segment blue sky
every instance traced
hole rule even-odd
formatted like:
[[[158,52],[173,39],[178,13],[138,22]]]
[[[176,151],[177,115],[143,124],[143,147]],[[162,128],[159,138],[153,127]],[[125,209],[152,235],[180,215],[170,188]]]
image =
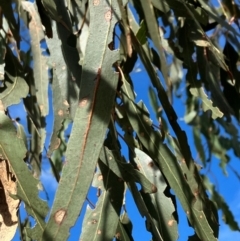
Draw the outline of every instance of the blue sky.
[[[216,158],[212,158],[211,167],[211,172],[208,172],[209,177],[213,183],[217,186],[218,190],[228,203],[238,222],[240,222],[240,184],[236,177],[228,167],[227,169],[229,176],[224,176],[222,171],[219,166],[219,162]],[[151,106],[147,91],[150,85],[151,85],[147,74],[139,60],[136,65],[134,73],[132,75],[134,85],[137,96],[136,101],[143,100],[150,112],[151,117],[155,124],[158,124],[152,107]],[[146,241],[151,239],[151,234],[145,230],[145,218],[142,218],[135,206],[132,198],[129,192],[127,192],[126,205],[128,213],[134,225],[133,228],[133,234],[134,240],[141,240]],[[44,192],[40,193],[42,198],[48,198],[48,202],[51,207],[57,187],[57,183],[52,175],[49,162],[46,158],[43,161],[43,170],[41,176],[41,180],[45,190],[48,195],[46,196]],[[174,106],[179,118],[179,124],[181,125],[182,129],[186,131],[188,136],[188,140],[191,148],[193,157],[197,158],[197,152],[195,148],[191,129],[184,121],[184,99],[178,99],[174,98]],[[193,230],[191,228],[187,228],[188,224],[180,204],[178,203],[177,204],[180,215],[179,232],[179,241],[186,241],[189,235],[193,234]],[[221,220],[221,211],[220,213],[220,232],[219,241],[231,240],[232,237],[236,240],[240,239],[240,232],[232,232]],[[11,117],[14,119],[20,116],[21,122],[26,128],[26,118],[24,109],[22,104],[11,106]],[[72,227],[70,241],[78,240],[81,227],[82,215],[77,222],[73,229]],[[47,131],[48,140],[46,142],[46,147],[48,146],[49,138],[51,134],[51,129],[53,120],[51,112],[47,118],[48,122]],[[231,162],[231,166],[237,170],[239,165],[239,160],[230,152]],[[96,189],[91,189],[89,193],[89,198],[94,204],[96,201]],[[18,232],[17,232],[13,241],[17,241],[20,240]],[[21,207],[21,213],[23,213],[23,204]],[[49,88],[49,93],[51,96],[51,91]],[[127,155],[125,150],[123,154]]]

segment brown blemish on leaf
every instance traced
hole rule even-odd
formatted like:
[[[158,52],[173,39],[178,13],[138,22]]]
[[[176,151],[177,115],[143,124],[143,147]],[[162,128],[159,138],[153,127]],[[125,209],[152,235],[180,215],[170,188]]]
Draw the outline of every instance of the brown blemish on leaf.
[[[64,112],[63,114],[63,110],[59,110],[58,113],[59,116],[63,116]]]
[[[62,209],[58,210],[54,215],[54,218],[55,222],[59,225],[63,222],[63,220],[66,215],[66,210]]]
[[[54,150],[56,150],[59,146],[61,143],[61,142],[60,138],[57,138],[57,142],[55,146],[54,145]]]
[[[149,167],[152,168],[154,167],[154,165],[153,161],[150,161],[148,164]]]
[[[142,132],[141,131],[140,136],[144,137],[144,132]]]
[[[63,104],[68,107],[69,107],[69,104],[67,100],[64,100]]]
[[[112,158],[113,157],[109,156],[109,160],[112,160]]]
[[[88,100],[87,98],[83,98],[79,103],[79,107],[83,107],[87,104]]]
[[[121,236],[119,232],[117,233],[116,233],[115,237],[118,239],[120,239]]]
[[[168,222],[168,226],[172,227],[175,221],[173,220],[169,220]]]
[[[101,180],[103,180],[103,175],[99,175],[98,178],[99,182]]]
[[[94,6],[98,6],[100,2],[100,0],[94,0],[93,3]]]
[[[39,105],[40,111],[42,112],[44,108],[44,106],[43,105]]]
[[[94,218],[91,222],[92,224],[96,224],[98,221],[95,219]]]
[[[97,233],[98,234],[100,235],[101,234],[101,230],[98,230]]]
[[[4,111],[4,106],[1,100],[0,101],[0,111]]]
[[[158,190],[156,186],[154,185],[152,185],[152,189],[151,187],[152,193],[156,193]]]
[[[109,21],[107,22],[111,21],[112,15],[112,14],[111,10],[109,10],[105,13],[105,17],[104,15],[106,21]]]

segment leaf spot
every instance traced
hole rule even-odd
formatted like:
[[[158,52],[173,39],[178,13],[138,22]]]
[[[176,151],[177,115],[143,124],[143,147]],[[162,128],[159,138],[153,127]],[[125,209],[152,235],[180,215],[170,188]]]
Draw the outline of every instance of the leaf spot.
[[[156,186],[154,185],[152,185],[152,189],[151,187],[152,193],[156,193],[158,190]]]
[[[169,220],[168,222],[168,226],[172,227],[174,223],[174,220]]]
[[[112,160],[112,158],[113,157],[109,156],[109,160]]]
[[[149,167],[152,168],[154,167],[154,165],[153,161],[150,161],[148,164]]]
[[[54,218],[55,222],[59,225],[61,224],[63,220],[66,215],[66,210],[62,209],[59,210],[55,213]]]
[[[97,222],[96,218],[95,220],[94,218],[91,223],[94,224],[98,223]]]
[[[83,98],[79,103],[79,107],[83,107],[87,104],[88,100],[87,98]]]
[[[103,176],[101,175],[99,175],[98,178],[99,182],[101,180],[103,180]]]
[[[94,6],[98,6],[100,2],[100,0],[94,0],[93,3]]]
[[[101,234],[101,230],[98,230],[97,233],[98,234],[100,235]]]
[[[58,113],[59,116],[63,116],[64,112],[63,114],[63,110],[59,110]]]
[[[63,104],[68,107],[69,107],[69,104],[67,100],[64,100]]]
[[[105,14],[105,20],[109,22],[110,20],[111,22],[112,14],[111,10],[108,10]]]

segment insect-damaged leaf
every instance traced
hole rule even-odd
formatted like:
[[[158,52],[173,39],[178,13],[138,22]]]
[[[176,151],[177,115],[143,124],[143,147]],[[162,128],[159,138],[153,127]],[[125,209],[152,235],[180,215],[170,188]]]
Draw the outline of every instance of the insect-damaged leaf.
[[[146,153],[136,148],[134,150],[136,156],[134,159],[138,167],[143,174],[152,182],[157,186],[158,192],[151,194],[146,194],[142,193],[143,200],[144,200],[149,212],[152,217],[154,222],[162,236],[163,240],[176,241],[178,238],[178,232],[177,221],[174,216],[174,213],[176,208],[173,203],[171,199],[171,194],[169,198],[165,192],[167,188],[167,185],[163,176],[159,169],[150,157]],[[149,223],[150,231],[152,226]]]
[[[34,82],[35,84],[37,101],[41,111],[42,115],[44,116],[48,115],[49,110],[48,97],[48,87],[49,81],[48,74],[47,57],[45,56],[47,52],[47,48],[45,42],[45,37],[40,17],[36,9],[36,5],[37,4],[25,1],[22,1],[22,5],[25,11],[29,13],[31,17],[29,24],[29,30],[31,38],[31,47],[33,59],[33,64]]]
[[[89,6],[90,16],[91,22],[89,32],[89,37],[86,48],[86,52],[83,63],[83,70],[79,98],[79,102],[74,119],[72,130],[68,144],[66,154],[66,162],[63,168],[59,186],[56,194],[54,203],[51,211],[50,218],[45,229],[41,240],[49,240],[53,239],[61,241],[67,239],[69,235],[69,228],[73,226],[81,210],[91,183],[98,157],[102,147],[114,102],[117,85],[117,76],[113,71],[112,66],[119,58],[119,51],[111,51],[108,45],[112,42],[113,30],[118,18],[119,12],[117,0],[107,1],[90,1]]]
[[[28,229],[28,234],[31,238],[35,240],[39,240],[40,236],[43,231],[45,224],[44,220],[48,210],[47,203],[39,199],[37,186],[38,182],[31,174],[27,166],[23,160],[27,152],[24,141],[20,135],[18,135],[12,121],[4,114],[4,112],[0,111],[0,152],[1,158],[7,160],[10,166],[11,171],[15,177],[17,182],[17,192],[16,197],[23,201],[24,201],[28,214],[32,216],[35,219],[36,223],[35,227],[31,229]],[[17,151],[11,151],[15,149]]]
[[[88,205],[82,228],[82,232],[80,240],[90,240],[94,241],[98,240],[105,241],[111,241],[115,235],[118,224],[120,211],[122,206],[123,197],[124,185],[123,181],[116,176],[107,166],[100,162],[99,164],[100,172],[96,172],[93,182],[93,186],[98,188],[98,190],[100,193],[96,207],[92,210]]]
[[[59,132],[63,124],[64,119],[68,118],[69,114],[68,109],[69,109],[69,105],[67,101],[63,98],[59,81],[55,73],[55,71],[53,68],[53,82],[52,86],[53,96],[53,103],[54,121],[53,132],[51,138],[48,154],[49,155],[51,155],[54,150],[58,148],[60,144],[60,140],[58,137]]]
[[[197,88],[194,87],[190,88],[190,91],[193,96],[201,98],[201,99],[203,103],[203,109],[204,111],[211,110],[212,112],[212,118],[215,119],[218,117],[223,117],[223,113],[220,111],[218,107],[214,107],[213,104],[213,102],[209,99],[207,95],[204,91],[203,87]]]

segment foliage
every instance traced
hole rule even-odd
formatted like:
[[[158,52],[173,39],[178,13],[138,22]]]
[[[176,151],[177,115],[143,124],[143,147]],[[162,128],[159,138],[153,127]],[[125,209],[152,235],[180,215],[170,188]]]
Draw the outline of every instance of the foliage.
[[[12,210],[2,214],[5,225],[1,226],[1,233],[8,232],[8,241],[13,237],[17,227],[16,222],[5,223],[10,211],[16,220],[16,201],[13,209],[12,198],[24,203],[28,217],[25,221],[18,215],[21,240],[68,240],[69,232],[81,213],[85,212],[80,240],[133,240],[132,229],[133,225],[128,216],[125,203],[126,190],[129,190],[141,215],[146,218],[146,230],[152,234],[152,240],[166,240],[173,241],[178,239],[178,210],[175,199],[180,201],[189,223],[196,233],[187,240],[198,240],[211,241],[218,240],[219,226],[218,210],[222,210],[226,223],[234,230],[240,230],[227,204],[193,158],[188,141],[189,137],[181,128],[172,101],[185,100],[185,122],[191,126],[195,145],[203,168],[207,168],[213,155],[217,157],[224,172],[229,162],[227,151],[232,150],[236,157],[240,157],[239,123],[240,119],[240,88],[238,63],[240,47],[238,39],[240,34],[238,22],[240,15],[239,6],[233,1],[222,1],[219,6],[207,0],[190,1],[124,0],[39,0],[33,1],[1,0],[0,5],[0,159],[4,175],[0,175],[1,185],[1,199],[6,200],[5,209]],[[159,123],[151,120],[149,112],[143,101],[136,102],[135,86],[132,76],[137,60],[143,65],[150,81],[149,97]],[[41,187],[39,178],[42,171],[42,159],[46,149],[54,178],[59,182],[53,205],[48,209],[47,202],[38,197]],[[28,128],[11,118],[11,105],[24,104]],[[46,142],[46,121],[52,107],[54,120],[49,148],[45,148]],[[87,197],[91,185],[98,190],[98,200],[93,210]],[[70,135],[67,141],[64,134],[71,123],[72,127]],[[125,144],[128,148],[128,157],[122,148]],[[89,202],[86,213],[83,208],[85,202]],[[34,218],[35,226],[31,223],[29,217]],[[6,182],[6,176],[11,177],[11,182]],[[141,186],[139,191],[136,182]]]

